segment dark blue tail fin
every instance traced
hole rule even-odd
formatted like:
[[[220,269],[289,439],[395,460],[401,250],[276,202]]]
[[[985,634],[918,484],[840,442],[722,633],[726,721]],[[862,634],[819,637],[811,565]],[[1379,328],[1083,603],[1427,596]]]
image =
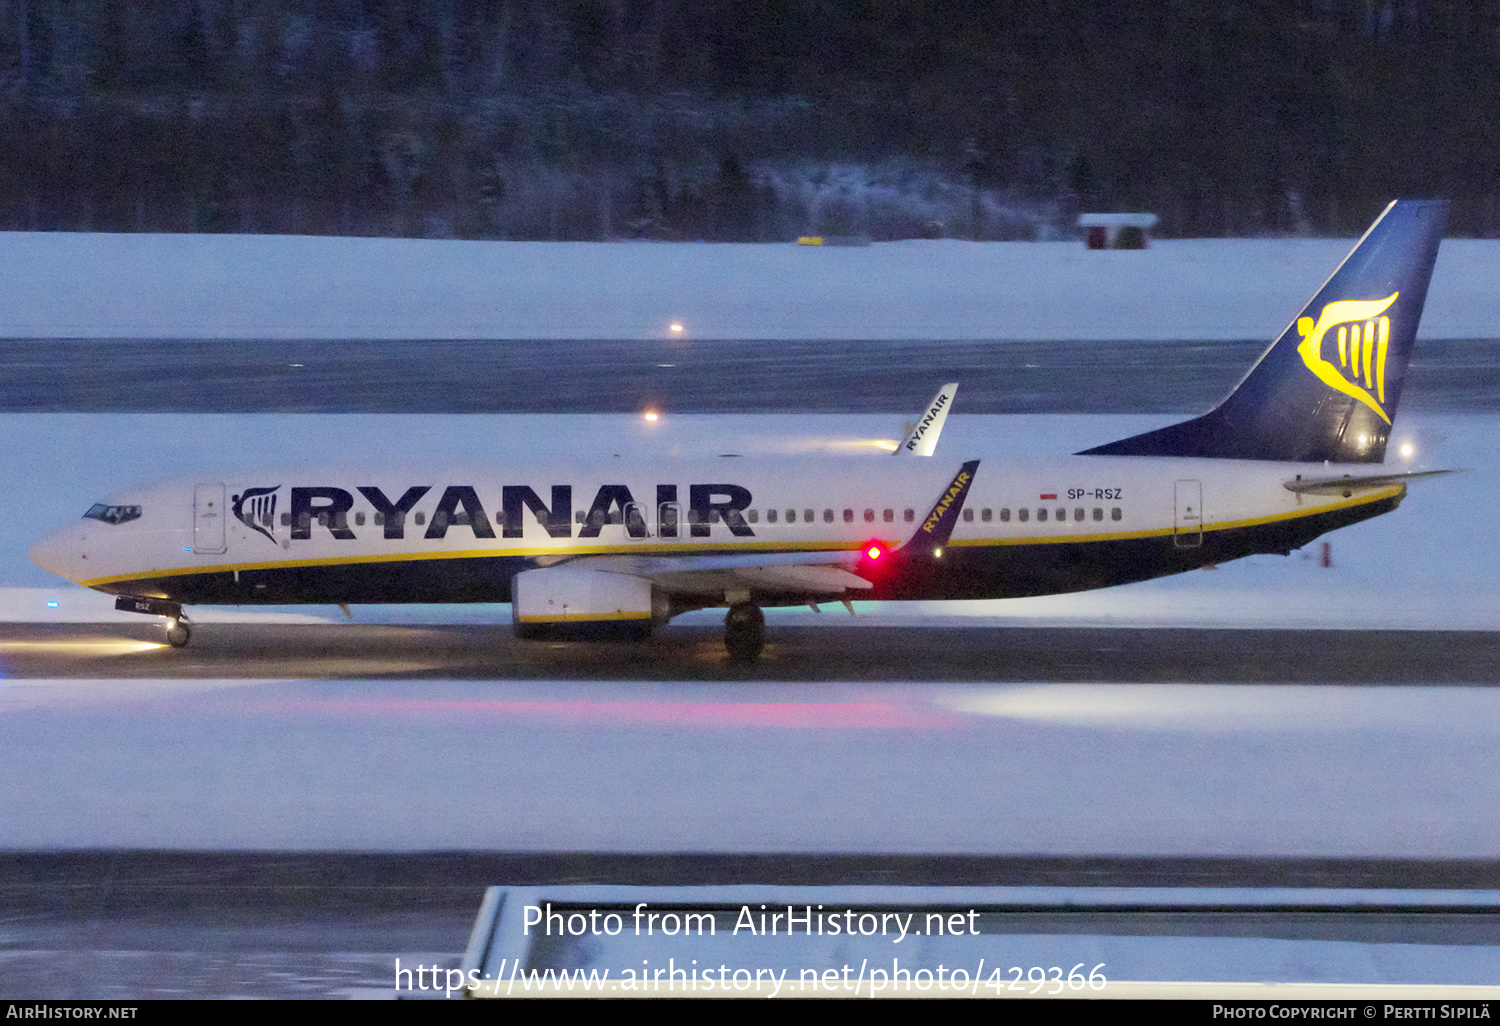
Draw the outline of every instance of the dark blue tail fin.
[[[1198,418],[1084,451],[1081,455],[1138,455],[1349,463],[1382,463],[1405,376],[1447,212],[1446,201],[1397,201],[1389,205],[1293,323],[1267,351],[1234,390],[1215,409]]]

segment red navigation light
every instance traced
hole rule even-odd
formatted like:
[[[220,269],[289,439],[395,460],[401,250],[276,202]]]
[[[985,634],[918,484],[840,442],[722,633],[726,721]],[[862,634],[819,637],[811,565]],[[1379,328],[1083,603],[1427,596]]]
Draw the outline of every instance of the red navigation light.
[[[865,550],[865,555],[872,561],[878,560],[883,554],[884,549],[878,544],[870,544]]]

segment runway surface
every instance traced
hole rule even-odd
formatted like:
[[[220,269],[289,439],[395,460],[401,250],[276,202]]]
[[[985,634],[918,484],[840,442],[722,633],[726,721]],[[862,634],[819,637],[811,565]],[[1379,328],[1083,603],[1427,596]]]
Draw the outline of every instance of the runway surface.
[[[143,617],[141,624],[0,624],[0,675],[4,678],[233,678],[570,679],[600,681],[841,681],[1210,682],[1214,684],[1497,684],[1500,680],[1500,633],[1481,631],[1307,630],[1140,630],[1136,628],[902,627],[883,625],[769,626],[765,655],[749,665],[729,663],[720,627],[669,625],[646,642],[553,642],[517,640],[508,625],[419,627],[359,624],[198,624],[187,649],[166,647],[158,622]]]
[[[610,413],[656,407],[678,413],[915,413],[932,390],[946,381],[960,381],[963,413],[1175,413],[1207,409],[1237,383],[1270,342],[816,341],[286,341],[0,340],[0,412],[385,413]],[[1414,355],[1403,397],[1404,410],[1475,412],[1500,410],[1500,346],[1491,340],[1422,340]]]
[[[840,626],[841,615],[828,612],[829,627],[769,625],[767,651],[750,666],[728,661],[719,627],[670,625],[644,644],[519,641],[508,626],[387,626],[356,624],[199,624],[189,648],[167,648],[158,623],[77,625],[0,623],[0,678],[337,679],[487,680],[1170,683],[1484,685],[1500,684],[1500,634],[1480,631],[1311,631],[988,627]]]
[[[1493,689],[1493,634],[1319,633],[807,629],[777,642],[779,652],[747,671],[729,666],[713,633],[687,631],[641,647],[509,643],[502,630],[225,626],[218,648],[210,624],[180,653],[96,628],[9,630],[0,693],[0,778],[22,783],[0,794],[0,847],[253,849],[932,854],[1478,858],[1500,845],[1500,690]]]

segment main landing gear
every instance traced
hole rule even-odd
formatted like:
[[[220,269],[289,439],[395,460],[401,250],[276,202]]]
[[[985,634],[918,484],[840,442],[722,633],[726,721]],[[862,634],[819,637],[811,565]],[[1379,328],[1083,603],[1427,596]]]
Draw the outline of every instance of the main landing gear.
[[[752,602],[741,602],[730,607],[725,618],[725,645],[732,661],[739,663],[753,662],[761,653],[765,645],[764,616],[760,608]]]

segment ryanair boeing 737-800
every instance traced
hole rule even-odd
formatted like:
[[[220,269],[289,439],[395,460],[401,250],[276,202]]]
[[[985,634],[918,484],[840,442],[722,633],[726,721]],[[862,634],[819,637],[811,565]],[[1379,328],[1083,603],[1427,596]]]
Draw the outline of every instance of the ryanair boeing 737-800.
[[[954,394],[947,385],[897,450],[901,458],[673,460],[566,465],[502,459],[483,465],[422,464],[277,468],[170,481],[116,494],[32,547],[32,560],[55,574],[117,596],[117,607],[164,617],[172,645],[188,643],[184,605],[510,602],[521,635],[640,634],[686,610],[726,606],[726,645],[735,659],[754,659],[764,643],[762,608],[854,599],[962,599],[1028,596],[1098,588],[1178,573],[1256,553],[1288,552],[1329,531],[1396,509],[1411,476],[1381,468],[1447,211],[1442,202],[1398,201],[1389,206],[1319,291],[1226,399],[1202,417],[1049,461],[1018,463],[999,453],[962,452],[951,460],[931,455]]]

